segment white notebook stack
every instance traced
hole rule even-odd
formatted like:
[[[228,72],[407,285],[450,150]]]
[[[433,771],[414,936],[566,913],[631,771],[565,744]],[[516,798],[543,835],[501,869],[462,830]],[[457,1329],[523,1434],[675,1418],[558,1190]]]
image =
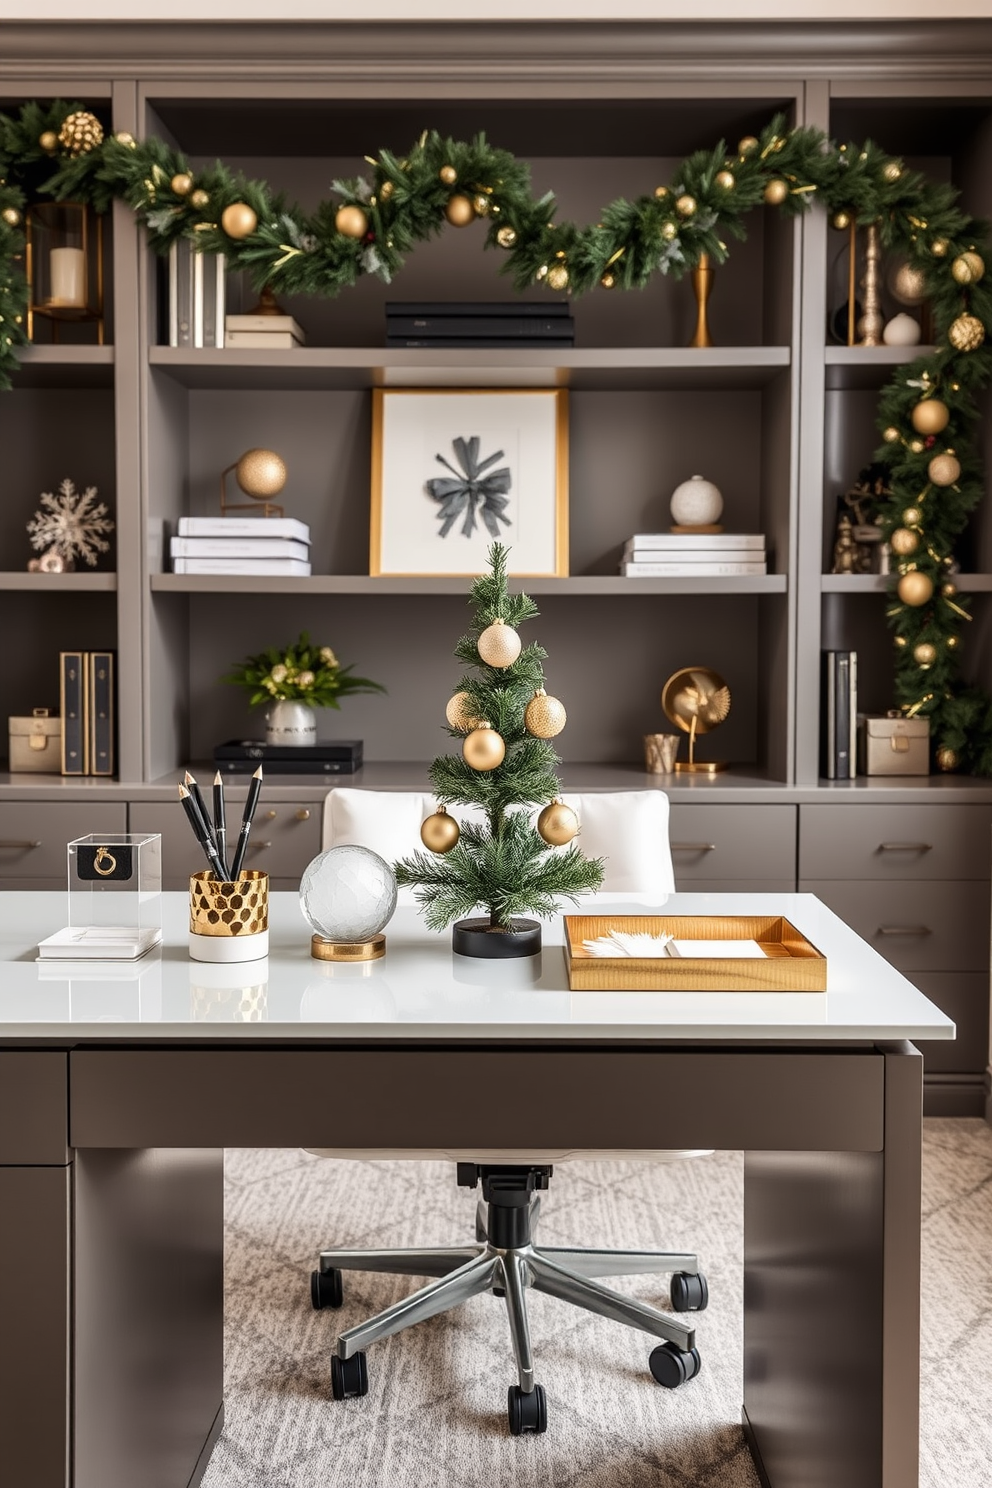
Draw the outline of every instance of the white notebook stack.
[[[271,350],[291,349],[306,344],[305,332],[293,316],[286,314],[228,314],[225,319],[225,338],[227,347],[242,347]]]
[[[680,533],[641,534],[631,537],[624,546],[620,570],[622,575],[630,577],[700,577],[765,574],[767,570],[764,534],[702,533]]]
[[[179,520],[177,535],[171,537],[170,550],[174,572],[178,574],[214,574],[307,576],[312,573],[309,555],[310,530],[307,524],[291,517],[184,517]]]

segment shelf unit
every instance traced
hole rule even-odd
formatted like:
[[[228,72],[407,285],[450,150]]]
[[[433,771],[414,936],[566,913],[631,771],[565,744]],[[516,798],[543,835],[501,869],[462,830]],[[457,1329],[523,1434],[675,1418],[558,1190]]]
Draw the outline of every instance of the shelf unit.
[[[879,713],[889,705],[892,669],[881,576],[830,575],[836,498],[874,454],[877,392],[919,349],[840,347],[828,335],[841,239],[816,211],[798,223],[759,208],[716,279],[709,310],[716,347],[688,349],[695,313],[690,286],[658,276],[642,294],[595,293],[575,302],[575,349],[424,352],[383,347],[386,298],[511,298],[498,253],[482,253],[480,227],[447,231],[415,252],[395,286],[367,279],[334,301],[285,300],[308,333],[308,346],[292,352],[174,349],[159,343],[158,266],[126,207],[116,206],[108,239],[112,304],[107,345],[31,346],[0,409],[7,496],[0,510],[0,621],[18,640],[0,663],[6,712],[20,715],[57,697],[57,652],[68,644],[118,648],[120,778],[110,783],[0,774],[0,842],[8,812],[90,801],[140,814],[171,799],[182,767],[208,761],[214,742],[258,729],[250,712],[219,679],[239,657],[306,628],[389,689],[387,697],[351,698],[328,731],[365,739],[366,769],[348,784],[423,789],[427,761],[444,746],[443,707],[458,670],[451,651],[466,622],[465,580],[369,578],[370,389],[378,387],[567,387],[570,401],[570,578],[521,580],[543,612],[532,632],[549,653],[548,684],[568,705],[562,776],[573,789],[654,787],[669,791],[689,843],[726,833],[754,844],[751,886],[834,882],[815,855],[815,815],[823,806],[884,811],[894,839],[953,801],[975,817],[956,869],[961,883],[987,883],[992,784],[954,778],[876,779],[829,785],[819,778],[819,650],[832,644],[858,649],[862,706]],[[34,97],[77,96],[117,130],[164,135],[188,153],[193,169],[217,156],[313,208],[336,176],[360,173],[366,151],[409,144],[426,124],[459,139],[477,132],[530,161],[536,189],[555,188],[562,216],[588,222],[607,201],[669,184],[686,153],[756,132],[775,112],[849,138],[868,137],[962,191],[969,211],[992,216],[992,22],[903,27],[594,25],[198,26],[195,57],[184,27],[65,27],[56,44],[42,27],[6,25],[0,107]],[[309,580],[185,577],[167,572],[167,534],[179,515],[216,513],[219,471],[253,445],[273,446],[288,462],[285,508],[312,526],[314,575]],[[722,486],[727,528],[767,533],[771,571],[764,577],[626,580],[617,576],[621,546],[630,533],[665,527],[673,486],[698,471]],[[732,764],[714,780],[645,776],[640,736],[666,727],[658,696],[669,673],[694,662],[715,666],[731,683],[733,712],[701,749]],[[66,476],[98,487],[116,519],[115,552],[91,574],[27,575],[25,526],[38,497]],[[971,596],[975,618],[962,653],[967,681],[992,676],[992,519],[979,511],[962,549],[958,586]],[[973,980],[942,999],[961,1013],[970,1038],[930,1085],[932,1109],[978,1110],[985,1060]],[[317,810],[327,781],[288,777],[269,783],[273,804]],[[706,863],[677,856],[680,885],[726,887],[716,855]],[[779,811],[780,856],[763,858],[761,812]],[[868,904],[885,897],[871,874],[859,881]],[[950,979],[978,972],[948,965]]]

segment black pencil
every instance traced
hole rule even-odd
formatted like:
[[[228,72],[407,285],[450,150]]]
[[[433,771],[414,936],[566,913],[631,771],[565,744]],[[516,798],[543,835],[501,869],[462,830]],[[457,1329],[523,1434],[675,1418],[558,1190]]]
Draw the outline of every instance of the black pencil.
[[[213,780],[213,810],[214,834],[218,857],[225,866],[226,873],[226,814],[223,779],[218,769]]]
[[[214,842],[205,827],[191,795],[183,783],[178,786],[180,801],[186,813],[198,841],[203,849],[214,876],[221,881],[227,881],[227,872],[226,867],[219,858]]]
[[[260,765],[253,774],[246,799],[238,841],[231,867],[231,881],[237,881],[241,872],[252,821],[257,806],[261,788],[263,772]]]
[[[184,783],[193,800],[195,809],[200,819],[202,829],[206,836],[213,844],[216,850],[217,845],[202,793],[196,780],[187,769],[184,775]]]

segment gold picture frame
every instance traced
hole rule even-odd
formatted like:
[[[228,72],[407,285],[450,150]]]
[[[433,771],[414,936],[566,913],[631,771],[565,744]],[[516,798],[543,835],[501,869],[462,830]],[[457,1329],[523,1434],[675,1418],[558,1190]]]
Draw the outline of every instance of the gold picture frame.
[[[406,388],[373,390],[370,575],[386,577],[474,577],[487,569],[486,553],[491,542],[498,539],[510,549],[508,572],[513,577],[565,577],[568,573],[568,397],[566,389]]]

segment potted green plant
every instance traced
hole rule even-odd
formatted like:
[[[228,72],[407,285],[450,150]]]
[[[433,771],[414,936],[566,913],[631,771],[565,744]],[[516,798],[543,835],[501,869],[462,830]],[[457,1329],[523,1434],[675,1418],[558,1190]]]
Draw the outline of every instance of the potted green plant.
[[[323,707],[338,709],[342,698],[348,695],[386,691],[381,684],[353,674],[352,665],[342,666],[331,646],[314,644],[305,630],[296,642],[282,648],[272,647],[239,663],[223,680],[243,688],[248,692],[250,706],[265,705],[266,743],[312,747],[317,741],[316,709]]]

